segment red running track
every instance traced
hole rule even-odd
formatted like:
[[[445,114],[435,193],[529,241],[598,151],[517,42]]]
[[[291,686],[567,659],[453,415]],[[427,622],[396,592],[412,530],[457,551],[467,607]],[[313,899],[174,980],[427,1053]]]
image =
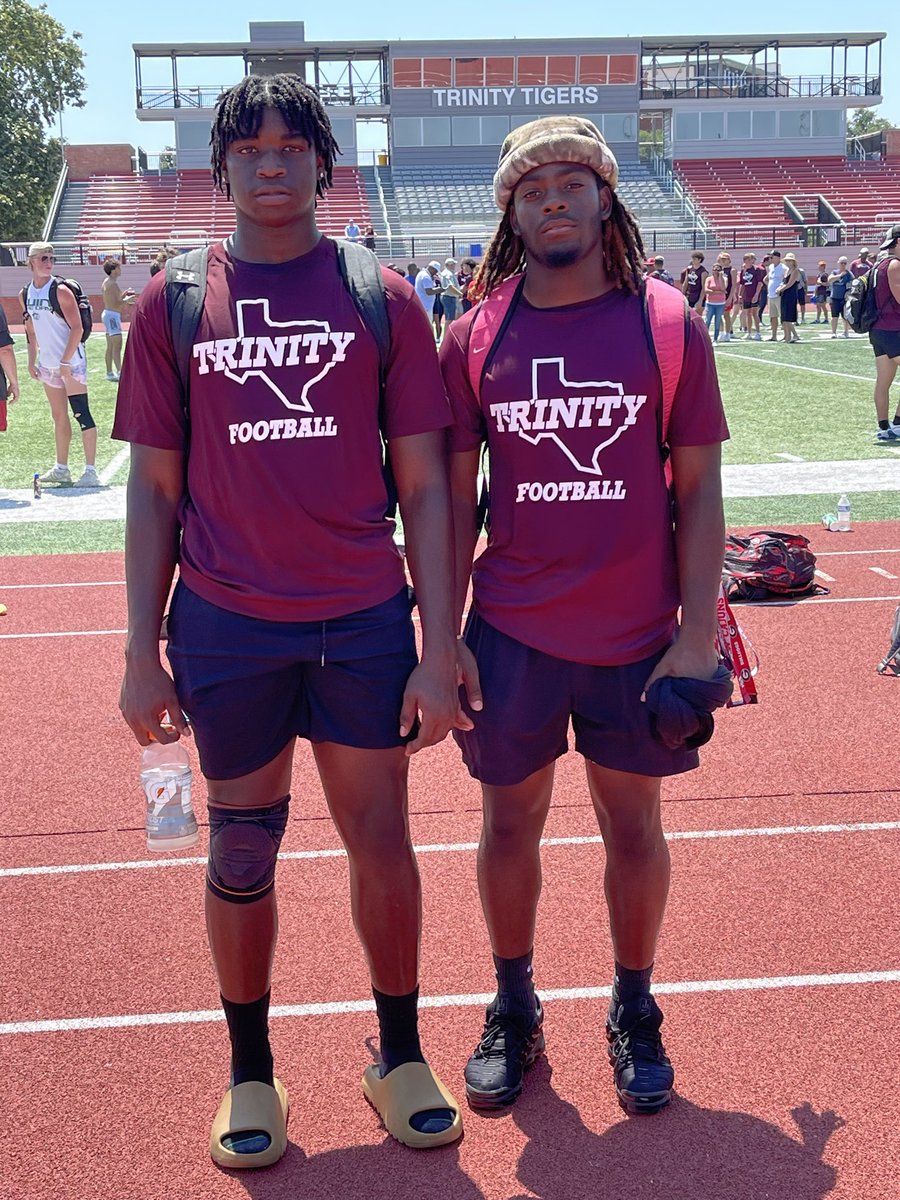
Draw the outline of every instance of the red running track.
[[[900,681],[876,676],[900,583],[900,527],[882,523],[844,536],[810,531],[833,594],[824,603],[740,610],[763,661],[760,706],[723,714],[700,770],[666,785],[664,813],[674,865],[673,891],[656,969],[679,1093],[670,1110],[653,1119],[628,1120],[615,1103],[600,1037],[611,953],[600,888],[602,852],[593,819],[576,757],[560,762],[547,848],[535,972],[547,1002],[548,1060],[535,1070],[515,1110],[490,1120],[465,1112],[466,1136],[456,1148],[419,1155],[391,1143],[358,1092],[375,1015],[346,1008],[370,995],[346,904],[346,869],[307,755],[297,752],[287,854],[278,876],[283,925],[272,1001],[279,1006],[325,1005],[273,1017],[273,1046],[292,1100],[289,1154],[272,1171],[229,1175],[214,1168],[205,1151],[209,1122],[226,1080],[226,1039],[202,932],[200,865],[127,867],[149,858],[141,837],[136,748],[116,711],[123,636],[90,631],[124,629],[121,555],[0,560],[0,597],[10,610],[0,624],[5,701],[0,723],[4,800],[0,808],[0,891],[6,916],[0,1013],[0,1064],[11,1152],[0,1175],[0,1196],[145,1200],[203,1197],[400,1197],[573,1200],[863,1197],[900,1195],[892,1096],[883,1092],[900,993],[900,912],[895,881],[900,861],[900,798],[893,750]],[[438,1006],[423,1009],[422,1026],[431,1061],[458,1093],[462,1066],[478,1032],[490,958],[473,880],[479,797],[449,742],[415,759],[411,781],[414,839],[419,845],[425,907],[421,988]],[[27,874],[29,868],[66,866],[86,869]],[[104,587],[35,587],[99,581]],[[162,1012],[172,1024],[147,1023]]]

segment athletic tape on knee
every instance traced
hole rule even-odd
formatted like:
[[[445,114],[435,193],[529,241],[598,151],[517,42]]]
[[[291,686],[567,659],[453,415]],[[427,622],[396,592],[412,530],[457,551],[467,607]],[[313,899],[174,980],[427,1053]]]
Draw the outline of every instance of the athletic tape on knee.
[[[95,428],[96,424],[90,412],[87,393],[69,397],[69,403],[73,414],[82,431],[86,431]]]
[[[261,899],[273,890],[278,851],[286,828],[290,795],[272,805],[246,809],[209,804],[210,837],[207,882],[208,889],[220,899],[234,903],[250,903]]]

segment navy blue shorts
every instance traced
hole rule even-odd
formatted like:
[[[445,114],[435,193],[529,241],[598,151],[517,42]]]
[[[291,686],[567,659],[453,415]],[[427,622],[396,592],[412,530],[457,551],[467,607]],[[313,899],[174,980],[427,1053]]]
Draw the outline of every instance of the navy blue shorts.
[[[217,780],[240,778],[273,760],[294,736],[365,749],[385,749],[400,746],[410,739],[399,736],[399,716],[406,683],[417,662],[410,593],[406,587],[390,600],[360,612],[322,622],[274,622],[229,612],[201,598],[179,581],[174,592],[168,620],[168,656],[181,706],[191,721],[204,777]]]
[[[662,777],[686,772],[700,765],[697,750],[670,750],[652,735],[647,708],[640,700],[645,683],[665,649],[637,663],[611,667],[585,665],[550,656],[501,633],[473,612],[467,623],[465,639],[478,664],[484,703],[482,712],[474,712],[462,701],[476,728],[471,731],[453,731],[470,774],[484,784],[496,786],[516,785],[567,752],[569,721],[574,729],[576,750],[591,761],[608,768],[644,776]]]
[[[893,359],[900,356],[900,331],[871,329],[869,333],[869,339],[876,357],[886,356]]]

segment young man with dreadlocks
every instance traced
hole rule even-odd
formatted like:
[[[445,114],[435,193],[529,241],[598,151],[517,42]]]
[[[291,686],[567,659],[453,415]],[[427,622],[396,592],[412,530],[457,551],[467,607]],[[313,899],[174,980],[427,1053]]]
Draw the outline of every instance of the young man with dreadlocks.
[[[224,1167],[258,1167],[275,1162],[286,1149],[287,1096],[274,1071],[267,1024],[277,923],[274,883],[277,852],[287,824],[295,740],[309,739],[333,820],[348,853],[353,917],[368,961],[380,1027],[381,1063],[366,1070],[362,1088],[395,1138],[417,1147],[445,1144],[461,1136],[459,1107],[426,1065],[417,1033],[420,886],[407,824],[408,756],[442,739],[460,719],[452,620],[452,537],[444,431],[451,421],[428,321],[411,287],[393,272],[382,271],[391,338],[380,387],[378,347],[341,277],[336,247],[316,226],[316,201],[330,185],[337,146],[319,97],[293,74],[246,78],[219,98],[212,133],[213,177],[235,204],[235,233],[210,249],[205,300],[191,361],[188,432],[163,272],[144,290],[136,309],[119,391],[114,436],[133,443],[125,542],[129,621],[121,710],[140,744],[171,741],[193,729],[208,790],[210,835],[206,898],[207,928],[231,1041],[231,1082],[211,1130],[210,1153]],[[417,664],[408,590],[387,511],[380,436],[387,440],[423,630],[422,662]],[[176,564],[180,571],[168,618],[168,676],[157,651],[160,623]]]
[[[724,543],[719,444],[727,434],[712,355],[700,318],[677,299],[672,328],[685,351],[668,429],[675,508],[671,508],[662,455],[662,385],[645,330],[644,291],[661,284],[640,282],[645,254],[634,219],[616,196],[617,163],[597,128],[585,118],[549,117],[516,129],[503,144],[493,189],[503,217],[483,266],[484,301],[450,328],[439,356],[457,424],[452,431],[451,479],[457,547],[457,606],[462,613],[476,539],[476,481],[481,447],[486,441],[490,458],[489,543],[472,570],[473,602],[459,656],[475,727],[457,734],[467,767],[483,786],[484,823],[478,858],[479,889],[493,949],[499,991],[487,1011],[483,1036],[465,1070],[467,1096],[475,1108],[496,1109],[519,1096],[525,1070],[544,1049],[543,1013],[531,979],[535,918],[541,883],[539,844],[551,800],[555,759],[565,753],[570,719],[606,850],[605,883],[615,960],[615,978],[606,1029],[618,1097],[629,1112],[653,1112],[669,1101],[675,1076],[660,1039],[661,1012],[650,994],[651,972],[669,884],[669,857],[660,822],[660,778],[696,767],[697,750],[673,737],[675,748],[656,738],[648,711],[656,681],[679,678],[711,708],[727,699],[731,685],[715,656],[716,606]],[[521,272],[505,321],[495,316],[493,344],[479,340],[495,291]]]

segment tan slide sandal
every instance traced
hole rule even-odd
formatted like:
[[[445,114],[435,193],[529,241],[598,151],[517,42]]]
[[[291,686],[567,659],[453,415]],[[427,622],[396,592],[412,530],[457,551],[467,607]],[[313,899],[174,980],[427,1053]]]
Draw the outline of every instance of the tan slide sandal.
[[[382,1079],[376,1065],[368,1066],[362,1081],[363,1094],[379,1114],[387,1130],[395,1139],[412,1148],[421,1149],[443,1146],[455,1141],[462,1135],[462,1120],[458,1103],[426,1063],[412,1062],[397,1066]],[[434,1109],[450,1109],[454,1115],[453,1123],[444,1130],[436,1133],[418,1132],[409,1121],[415,1114]]]
[[[282,1083],[276,1077],[273,1087],[257,1081],[246,1082],[229,1089],[219,1107],[213,1123],[210,1138],[210,1154],[218,1165],[231,1169],[259,1168],[273,1165],[282,1157],[287,1147],[287,1135],[288,1095]],[[269,1145],[257,1150],[251,1149],[252,1139],[248,1143],[248,1152],[241,1154],[223,1143],[226,1138],[236,1139],[242,1133],[250,1134],[255,1131],[268,1137]]]

